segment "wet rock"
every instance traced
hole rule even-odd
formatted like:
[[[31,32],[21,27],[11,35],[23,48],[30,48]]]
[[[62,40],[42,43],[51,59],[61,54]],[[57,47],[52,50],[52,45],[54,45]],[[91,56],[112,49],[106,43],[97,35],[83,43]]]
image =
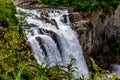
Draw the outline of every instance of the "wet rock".
[[[56,21],[54,20],[56,19],[50,19],[53,21],[53,25],[55,25],[58,30],[59,28]]]
[[[63,23],[67,23],[67,15],[63,15]]]
[[[72,21],[73,29],[77,32],[80,43],[84,52],[85,56],[88,56],[90,53],[93,47],[92,43],[93,45],[93,32],[94,28],[93,30],[93,25],[89,19],[86,18],[88,17],[84,17],[86,16],[82,13],[76,12],[75,13],[71,13],[69,16],[71,23]]]
[[[48,17],[48,13],[43,11],[41,14],[42,15]]]
[[[36,37],[36,41],[37,40],[39,44],[41,49],[42,49],[44,53],[41,53],[44,55],[45,54],[46,57],[47,55],[47,53],[45,48],[43,44],[42,45],[41,37]]]
[[[44,28],[39,28],[40,34],[47,35],[49,36],[54,40],[57,45],[57,46],[59,50],[59,46],[56,34],[52,31],[43,29]],[[47,54],[44,46],[43,45],[40,37],[36,37],[37,41],[38,41],[41,48],[42,48],[45,53],[44,53],[47,57]]]
[[[54,19],[50,19],[47,17],[43,15],[41,15],[41,19],[44,21],[46,22],[44,23],[51,23],[51,24],[56,26],[57,29],[59,29],[57,24],[55,20]]]
[[[39,33],[44,35],[48,35],[53,39],[56,41],[56,34],[52,31],[41,28],[39,28]]]

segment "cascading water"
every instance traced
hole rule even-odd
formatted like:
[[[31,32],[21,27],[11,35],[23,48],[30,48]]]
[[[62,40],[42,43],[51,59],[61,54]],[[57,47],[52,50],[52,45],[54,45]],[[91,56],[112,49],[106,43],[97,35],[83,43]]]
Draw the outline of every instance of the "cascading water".
[[[68,13],[68,11],[66,10],[53,9],[37,10],[32,10],[17,8],[19,9],[27,14],[27,17],[25,18],[30,26],[31,26],[29,31],[26,28],[27,41],[31,46],[33,52],[36,59],[39,64],[47,65],[48,64],[51,66],[53,66],[57,64],[64,65],[66,65],[70,63],[71,58],[75,58],[76,61],[73,66],[78,68],[73,73],[74,76],[77,77],[77,78],[82,76],[82,75],[86,78],[88,78],[88,69],[86,63],[84,59],[83,53],[81,47],[77,38],[77,34],[71,29],[71,25],[72,26],[69,20]]]

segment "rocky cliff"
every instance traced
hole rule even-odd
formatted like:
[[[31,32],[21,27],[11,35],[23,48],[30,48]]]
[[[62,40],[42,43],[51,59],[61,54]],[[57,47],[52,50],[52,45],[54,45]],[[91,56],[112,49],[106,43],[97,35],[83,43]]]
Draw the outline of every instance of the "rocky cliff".
[[[99,62],[99,64],[108,63],[104,65],[106,66],[110,66],[108,65],[112,62],[119,62],[120,60],[116,61],[116,56],[120,56],[119,53],[120,53],[118,49],[118,55],[116,55],[115,50],[110,50],[112,44],[117,40],[120,33],[120,6],[117,6],[119,7],[115,10],[114,14],[110,15],[106,15],[106,16],[104,20],[100,17],[102,14],[102,10],[100,11],[94,12],[88,17],[84,14],[86,13],[80,12],[74,12],[70,14],[70,19],[72,23],[73,27],[74,30],[78,33],[79,37],[80,44],[81,44],[84,51],[86,57],[92,56],[93,58]]]

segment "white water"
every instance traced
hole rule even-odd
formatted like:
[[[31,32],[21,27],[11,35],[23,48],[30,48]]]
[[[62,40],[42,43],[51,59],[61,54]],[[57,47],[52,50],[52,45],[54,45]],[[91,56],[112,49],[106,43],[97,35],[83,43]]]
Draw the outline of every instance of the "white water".
[[[82,75],[86,78],[88,78],[88,70],[83,54],[81,47],[77,38],[77,36],[75,32],[71,29],[71,24],[69,20],[68,13],[68,11],[66,10],[60,10],[56,9],[56,10],[51,9],[47,10],[30,10],[18,8],[19,9],[25,12],[28,16],[27,15],[26,19],[28,23],[29,24],[33,24],[37,26],[38,27],[31,27],[30,31],[26,30],[27,40],[28,38],[27,42],[29,42],[31,46],[32,50],[34,53],[34,55],[38,63],[41,64],[43,63],[45,65],[50,64],[48,65],[53,66],[57,64],[66,65],[70,63],[71,58],[75,58],[76,60],[76,61],[73,66],[73,67],[77,67],[79,69],[76,69],[73,73],[74,76],[77,77],[77,78],[82,76]],[[41,15],[46,16],[48,20],[53,19],[56,21],[57,26],[47,22],[47,20],[41,20]],[[56,36],[55,39],[56,37],[57,42],[55,41],[54,40],[51,36],[53,32]],[[67,16],[66,23],[63,21],[65,21],[63,15],[65,15]],[[47,31],[42,31],[42,33],[41,35],[39,29],[43,29]],[[37,39],[39,36],[40,42]],[[52,33],[49,33],[49,31],[52,31]]]

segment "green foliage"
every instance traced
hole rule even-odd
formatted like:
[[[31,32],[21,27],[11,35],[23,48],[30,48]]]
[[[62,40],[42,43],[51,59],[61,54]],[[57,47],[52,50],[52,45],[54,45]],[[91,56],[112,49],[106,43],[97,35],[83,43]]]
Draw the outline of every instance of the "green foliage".
[[[25,80],[75,80],[75,79],[72,74],[72,71],[74,71],[74,68],[72,67],[74,62],[74,60],[71,60],[70,64],[69,64],[66,66],[62,66],[58,65],[51,67],[45,66],[44,68],[42,65],[38,65],[36,62],[28,63],[24,64],[20,66],[19,71],[16,77],[16,80],[22,80],[20,79]]]
[[[11,26],[9,25],[13,25],[17,24],[17,21],[18,23],[16,16],[15,17],[16,9],[16,8],[12,0],[0,0],[0,26],[7,27]]]
[[[100,15],[101,21],[104,21],[106,17],[107,14],[105,13],[103,13]]]
[[[1,61],[0,65],[1,69],[0,67],[0,79],[5,80],[9,80],[7,79],[12,80],[14,79],[18,69],[18,64],[22,64],[24,61],[24,63],[29,60],[29,59],[31,56],[30,52],[26,49],[27,45],[26,47],[25,42],[26,38],[25,35],[21,34],[19,34],[19,27],[17,26],[13,26],[12,25],[11,30],[7,31],[7,28],[5,31],[4,36],[0,38],[0,63]]]
[[[26,29],[30,29],[30,28],[25,18],[26,18],[26,13],[21,11],[22,10],[18,10],[17,13],[19,15],[18,20],[19,21],[18,25],[20,28],[19,33],[22,34]]]
[[[109,77],[106,75],[110,72],[109,71],[101,69],[95,62],[92,58],[90,58],[92,63],[93,68],[92,73],[90,70],[89,75],[89,80],[119,80],[116,74],[112,74],[112,75],[113,76]]]
[[[63,6],[72,7],[76,10],[88,11],[86,12],[90,13],[92,13],[90,12],[95,11],[102,8],[104,12],[109,13],[113,13],[113,10],[116,9],[117,6],[120,2],[120,0],[38,0],[43,3],[48,4],[55,6],[60,6],[58,5]]]

